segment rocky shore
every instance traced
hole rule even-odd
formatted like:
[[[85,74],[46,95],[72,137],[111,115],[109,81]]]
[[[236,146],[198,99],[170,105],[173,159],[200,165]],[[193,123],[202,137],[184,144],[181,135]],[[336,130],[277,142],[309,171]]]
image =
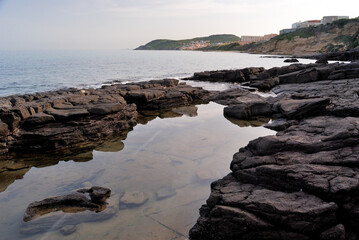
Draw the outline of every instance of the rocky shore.
[[[205,90],[188,86],[184,83],[180,84],[174,79],[166,79],[164,80],[143,82],[130,84],[121,84],[105,86],[99,89],[69,89],[30,95],[14,96],[0,98],[0,159],[9,159],[12,154],[17,153],[32,152],[39,153],[52,152],[77,151],[83,148],[90,148],[97,143],[107,138],[124,135],[136,125],[139,112],[147,110],[158,111],[175,107],[188,105],[195,102],[207,102],[211,94]]]
[[[284,67],[265,70],[261,68],[196,73],[190,80],[236,82],[264,90],[271,90],[277,96],[265,98],[244,89],[229,90],[216,96],[213,101],[226,105],[223,114],[239,119],[251,119],[261,116],[268,116],[273,119],[266,127],[279,131],[276,135],[258,138],[252,141],[233,156],[230,173],[224,178],[212,183],[210,196],[206,204],[201,207],[199,220],[190,232],[190,239],[305,239],[359,239],[358,221],[359,197],[359,78],[359,64],[354,62],[349,64],[311,64],[307,65],[295,64]]]
[[[234,154],[229,175],[211,184],[211,194],[200,210],[200,217],[190,232],[190,239],[320,239],[324,240],[339,239],[359,239],[357,226],[359,219],[359,63],[354,62],[347,64],[336,63],[296,64],[268,69],[260,68],[248,68],[235,70],[210,71],[198,73],[186,79],[196,81],[227,82],[239,83],[242,87],[221,92],[210,92],[200,88],[192,87],[173,79],[126,84],[107,85],[99,89],[69,89],[50,92],[0,98],[0,174],[9,174],[22,165],[25,173],[29,167],[16,162],[16,153],[67,153],[75,154],[83,149],[93,149],[101,144],[103,140],[120,137],[127,134],[138,122],[144,123],[165,110],[173,109],[173,114],[196,115],[196,110],[181,108],[187,105],[214,101],[225,106],[224,115],[233,119],[254,120],[266,117],[272,119],[265,127],[278,131],[277,135],[257,138]],[[120,209],[139,207],[148,200],[148,196],[140,192],[127,192],[117,198],[115,205],[109,205],[100,215],[93,212],[85,212],[81,215],[74,214],[68,223],[63,222],[58,226],[65,235],[76,231],[76,225],[96,216],[103,220],[110,218]],[[79,202],[87,208],[102,208],[91,196],[91,189],[83,189],[78,193],[45,199],[30,206],[25,219],[35,218],[43,212],[55,212],[62,208],[69,209],[67,200]],[[35,219],[22,226],[22,232],[27,233],[46,231],[58,219],[57,215],[51,215]],[[263,97],[258,91],[270,91],[272,97]],[[160,199],[175,193],[167,192],[156,195]],[[79,155],[79,162],[88,157]],[[90,199],[82,195],[90,194]],[[32,161],[26,162],[30,167]],[[105,192],[106,199],[109,194]]]

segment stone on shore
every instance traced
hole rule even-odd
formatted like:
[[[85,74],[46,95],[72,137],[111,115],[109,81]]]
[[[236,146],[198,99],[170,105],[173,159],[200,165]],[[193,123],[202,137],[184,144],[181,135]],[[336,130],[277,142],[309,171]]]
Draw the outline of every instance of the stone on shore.
[[[298,59],[294,58],[288,58],[290,59],[285,59],[284,62],[286,63],[290,63],[299,62]]]

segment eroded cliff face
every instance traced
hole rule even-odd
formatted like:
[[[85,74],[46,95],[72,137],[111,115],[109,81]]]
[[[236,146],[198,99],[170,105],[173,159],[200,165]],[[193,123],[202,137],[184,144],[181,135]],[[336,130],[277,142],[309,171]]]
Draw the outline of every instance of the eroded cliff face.
[[[284,37],[286,35],[282,35],[277,38],[271,40],[262,44],[254,46],[254,47],[248,50],[248,52],[253,53],[278,54],[299,55],[304,55],[323,52],[324,53],[336,51],[344,51],[352,47],[349,45],[356,40],[358,41],[359,27],[359,21],[352,21],[341,27],[337,27],[330,29],[324,29],[323,31],[315,30],[313,27],[313,33],[296,36],[292,36]]]

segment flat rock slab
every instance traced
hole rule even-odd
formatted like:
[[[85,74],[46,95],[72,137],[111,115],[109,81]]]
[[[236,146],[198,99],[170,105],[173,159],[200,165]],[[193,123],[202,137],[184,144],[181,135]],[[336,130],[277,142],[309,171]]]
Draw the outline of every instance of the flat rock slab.
[[[83,109],[76,108],[70,109],[61,109],[63,110],[55,109],[51,109],[51,108],[46,110],[46,113],[55,117],[55,119],[61,121],[61,120],[77,118],[80,117],[84,117],[90,115],[90,114],[87,110],[83,108]]]
[[[127,104],[119,103],[106,103],[108,104],[103,104],[89,105],[85,106],[88,111],[91,115],[104,115],[118,112],[122,110],[123,110],[126,105]]]
[[[285,99],[278,102],[280,112],[286,117],[289,118],[301,118],[308,115],[308,113],[313,114],[323,111],[330,102],[331,101],[327,98],[323,99],[324,98],[314,98],[310,99]]]
[[[90,210],[93,211],[101,211],[106,208],[106,204],[105,200],[110,197],[111,191],[110,189],[96,186],[89,189],[81,189],[77,191],[79,192],[67,195],[48,198],[40,201],[33,202],[28,206],[24,215],[24,221],[27,222],[32,220],[38,217],[49,213],[58,211],[71,212]],[[90,199],[84,194],[89,192]]]
[[[125,136],[137,124],[136,120],[138,113],[136,109],[145,110],[165,111],[169,112],[176,107],[179,111],[192,116],[196,115],[194,108],[181,109],[181,107],[190,105],[196,101],[196,103],[207,103],[213,93],[201,88],[188,86],[184,83],[179,84],[178,79],[164,79],[128,84],[105,85],[98,89],[70,89],[19,96],[0,98],[0,117],[2,124],[0,124],[0,153],[24,152],[49,152],[53,151],[64,152],[70,149],[86,148],[91,145],[95,146],[104,140],[113,137]],[[161,117],[171,117],[165,114]]]
[[[86,189],[80,189],[77,193],[61,196],[53,197],[32,203],[28,207],[24,215],[24,221],[20,227],[20,232],[26,235],[30,235],[42,232],[54,231],[59,230],[64,235],[69,235],[77,230],[77,225],[81,223],[101,221],[108,219],[114,216],[118,210],[115,206],[115,201],[112,200],[105,202],[111,195],[111,189],[96,186]],[[85,195],[85,192],[89,194],[90,198]]]
[[[28,118],[22,122],[22,127],[29,128],[31,128],[40,125],[52,122],[55,122],[55,117],[52,115],[44,113],[37,113],[33,115],[32,115]]]

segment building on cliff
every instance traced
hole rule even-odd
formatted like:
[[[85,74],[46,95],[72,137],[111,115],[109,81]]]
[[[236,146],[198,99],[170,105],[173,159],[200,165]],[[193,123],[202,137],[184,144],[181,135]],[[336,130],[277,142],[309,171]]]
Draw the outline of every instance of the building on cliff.
[[[292,28],[288,29],[281,29],[279,33],[280,35],[289,33],[297,30],[297,29],[309,27],[313,27],[321,25],[324,25],[342,19],[349,19],[349,16],[325,16],[321,19],[323,20],[307,20],[303,22],[299,21],[292,24]]]
[[[325,25],[326,24],[331,23],[338,20],[343,19],[349,19],[349,16],[324,16],[321,21],[321,24]]]
[[[308,27],[313,26],[317,26],[321,24],[321,20],[309,20],[302,22],[300,21],[292,24],[292,29],[295,29]]]

